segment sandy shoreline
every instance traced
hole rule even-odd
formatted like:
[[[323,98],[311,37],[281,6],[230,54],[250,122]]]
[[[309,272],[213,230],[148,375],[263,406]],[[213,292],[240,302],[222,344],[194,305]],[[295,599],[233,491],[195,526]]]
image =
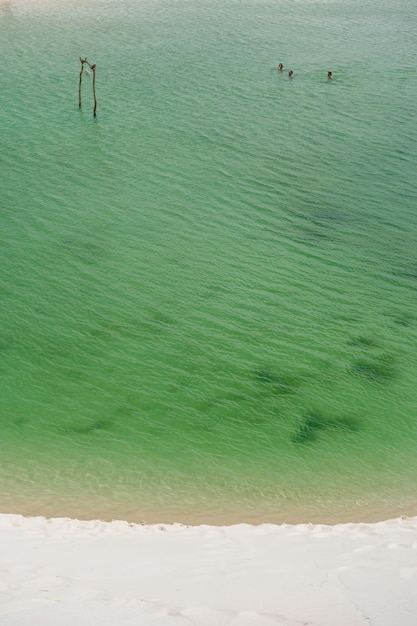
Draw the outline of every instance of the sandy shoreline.
[[[68,518],[86,521],[97,518],[107,523],[119,518],[129,523],[152,525],[163,523],[167,525],[180,524],[191,526],[209,525],[214,526],[229,526],[242,524],[255,525],[267,524],[280,525],[284,524],[293,525],[311,524],[324,525],[375,523],[398,517],[417,517],[417,508],[410,505],[393,512],[393,507],[380,508],[366,507],[353,510],[346,509],[342,511],[332,510],[330,504],[326,513],[321,510],[311,511],[301,504],[297,507],[293,505],[278,512],[263,511],[261,507],[257,510],[228,506],[214,506],[210,509],[193,506],[189,510],[172,506],[158,507],[146,505],[135,507],[124,506],[118,507],[104,498],[100,502],[90,503],[61,503],[55,500],[41,506],[29,502],[16,504],[14,499],[10,506],[4,498],[0,507],[0,515],[12,512],[25,517]]]
[[[111,625],[224,626],[271,626],[275,624],[321,626],[415,626],[417,611],[417,518],[400,518],[372,524],[340,524],[332,526],[307,524],[291,525],[262,524],[257,526],[242,524],[231,526],[138,525],[120,521],[111,522],[34,518],[3,514],[0,518],[0,552],[2,556],[0,572],[0,622],[2,626]]]
[[[9,485],[7,492],[0,490],[0,514],[15,513],[25,517],[70,518],[81,520],[98,519],[109,522],[115,519],[120,519],[134,523],[159,524],[171,524],[227,526],[244,523],[252,525],[267,524],[322,524],[331,525],[349,523],[373,523],[404,516],[417,518],[417,507],[414,494],[395,493],[396,498],[389,492],[383,497],[378,493],[346,499],[341,498],[336,502],[329,500],[306,502],[283,502],[278,505],[260,500],[249,503],[221,499],[198,502],[179,494],[177,498],[165,499],[164,501],[146,498],[128,497],[118,494],[104,495],[94,494],[89,497],[79,491],[77,496],[67,493],[64,489],[60,492],[48,490],[37,492],[26,485]]]

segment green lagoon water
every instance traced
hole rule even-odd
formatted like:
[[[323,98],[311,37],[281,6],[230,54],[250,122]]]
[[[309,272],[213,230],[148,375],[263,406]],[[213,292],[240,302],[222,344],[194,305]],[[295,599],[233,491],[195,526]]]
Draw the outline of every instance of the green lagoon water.
[[[376,518],[415,512],[417,503],[417,50],[415,44],[416,4],[414,0],[325,0],[96,0],[89,4],[67,0],[0,0],[1,87],[0,92],[0,511],[173,521],[316,521]],[[92,118],[92,79],[83,78],[83,109],[78,109],[79,55],[97,64],[98,116]],[[294,79],[276,69],[279,61],[295,72]],[[330,69],[336,80],[325,79]]]

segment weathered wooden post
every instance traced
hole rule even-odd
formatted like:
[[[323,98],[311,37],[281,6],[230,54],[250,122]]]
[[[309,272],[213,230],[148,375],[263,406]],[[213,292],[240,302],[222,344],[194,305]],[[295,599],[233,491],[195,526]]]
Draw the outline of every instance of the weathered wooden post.
[[[85,60],[80,57],[81,67],[79,78],[79,108],[81,108],[82,98],[82,76],[84,68],[84,64]]]
[[[94,103],[94,107],[93,114],[95,118],[96,116],[97,105],[96,90],[96,64],[92,64],[91,68],[93,72],[93,89]]]
[[[80,57],[81,67],[79,78],[79,108],[81,108],[82,100],[82,77],[84,70],[85,72],[84,64],[87,64],[93,73],[93,87],[94,105],[93,114],[96,118],[97,103],[96,90],[96,64],[90,64],[87,58]]]

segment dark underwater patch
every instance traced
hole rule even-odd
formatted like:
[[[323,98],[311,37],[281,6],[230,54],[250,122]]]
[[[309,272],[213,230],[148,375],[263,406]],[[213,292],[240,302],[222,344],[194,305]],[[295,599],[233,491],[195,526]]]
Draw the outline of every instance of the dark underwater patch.
[[[388,355],[384,354],[379,357],[376,357],[372,359],[360,359],[356,361],[349,367],[348,371],[352,374],[367,380],[370,382],[382,384],[390,382],[395,377],[396,371],[393,359]]]
[[[259,368],[254,371],[254,377],[257,382],[267,386],[268,390],[271,395],[285,395],[297,392],[301,382],[298,378],[290,375],[280,374],[267,368]]]
[[[64,239],[59,242],[60,250],[66,255],[70,255],[72,259],[77,260],[86,265],[98,264],[106,255],[106,249],[102,246],[91,240],[73,237]]]
[[[310,443],[316,439],[320,431],[324,430],[327,426],[326,421],[318,414],[313,413],[303,416],[302,420],[297,431],[294,435],[292,439],[293,443],[300,444],[305,444]]]
[[[359,422],[356,418],[350,417],[325,417],[315,411],[304,415],[298,429],[292,438],[292,442],[298,444],[309,444],[316,440],[320,433],[325,430],[356,432],[359,430]]]
[[[359,336],[351,339],[347,342],[347,346],[357,348],[373,348],[378,347],[378,342],[371,337],[363,336]]]
[[[393,316],[392,319],[393,323],[398,326],[407,327],[412,326],[415,320],[415,319],[412,315],[408,313],[402,313],[404,314],[400,314]]]
[[[334,224],[339,225],[348,222],[348,215],[340,210],[329,209],[321,209],[317,211],[312,215],[311,220],[312,222],[320,225],[321,226],[333,223]]]
[[[297,240],[301,241],[306,244],[311,244],[319,242],[325,242],[330,241],[333,239],[328,233],[323,230],[315,229],[311,228],[309,229],[304,229],[303,233],[303,237]]]
[[[392,270],[392,274],[397,277],[401,278],[410,279],[414,280],[417,279],[417,265],[410,265],[410,266],[395,268]]]
[[[272,370],[261,368],[257,369],[255,369],[254,374],[255,378],[258,382],[270,384],[274,383],[276,380],[277,376]]]
[[[90,420],[83,424],[76,425],[69,428],[68,431],[78,434],[85,435],[99,431],[108,430],[111,426],[110,420],[102,419],[97,419],[95,420]]]

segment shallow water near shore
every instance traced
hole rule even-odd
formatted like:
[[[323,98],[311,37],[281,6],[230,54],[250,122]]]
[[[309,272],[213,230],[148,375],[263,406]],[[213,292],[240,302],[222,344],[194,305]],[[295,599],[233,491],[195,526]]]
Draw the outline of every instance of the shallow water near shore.
[[[61,3],[12,1],[0,3],[0,49],[5,60],[0,98],[1,163],[0,332],[0,511],[168,521],[179,520],[310,521],[375,519],[415,512],[417,457],[417,305],[416,52],[412,45],[417,9],[412,2],[274,2],[172,1]],[[78,110],[79,55],[97,64],[98,116],[92,118],[92,79],[83,78],[83,107]],[[282,60],[287,71],[275,69]],[[336,80],[325,79],[330,69]]]

